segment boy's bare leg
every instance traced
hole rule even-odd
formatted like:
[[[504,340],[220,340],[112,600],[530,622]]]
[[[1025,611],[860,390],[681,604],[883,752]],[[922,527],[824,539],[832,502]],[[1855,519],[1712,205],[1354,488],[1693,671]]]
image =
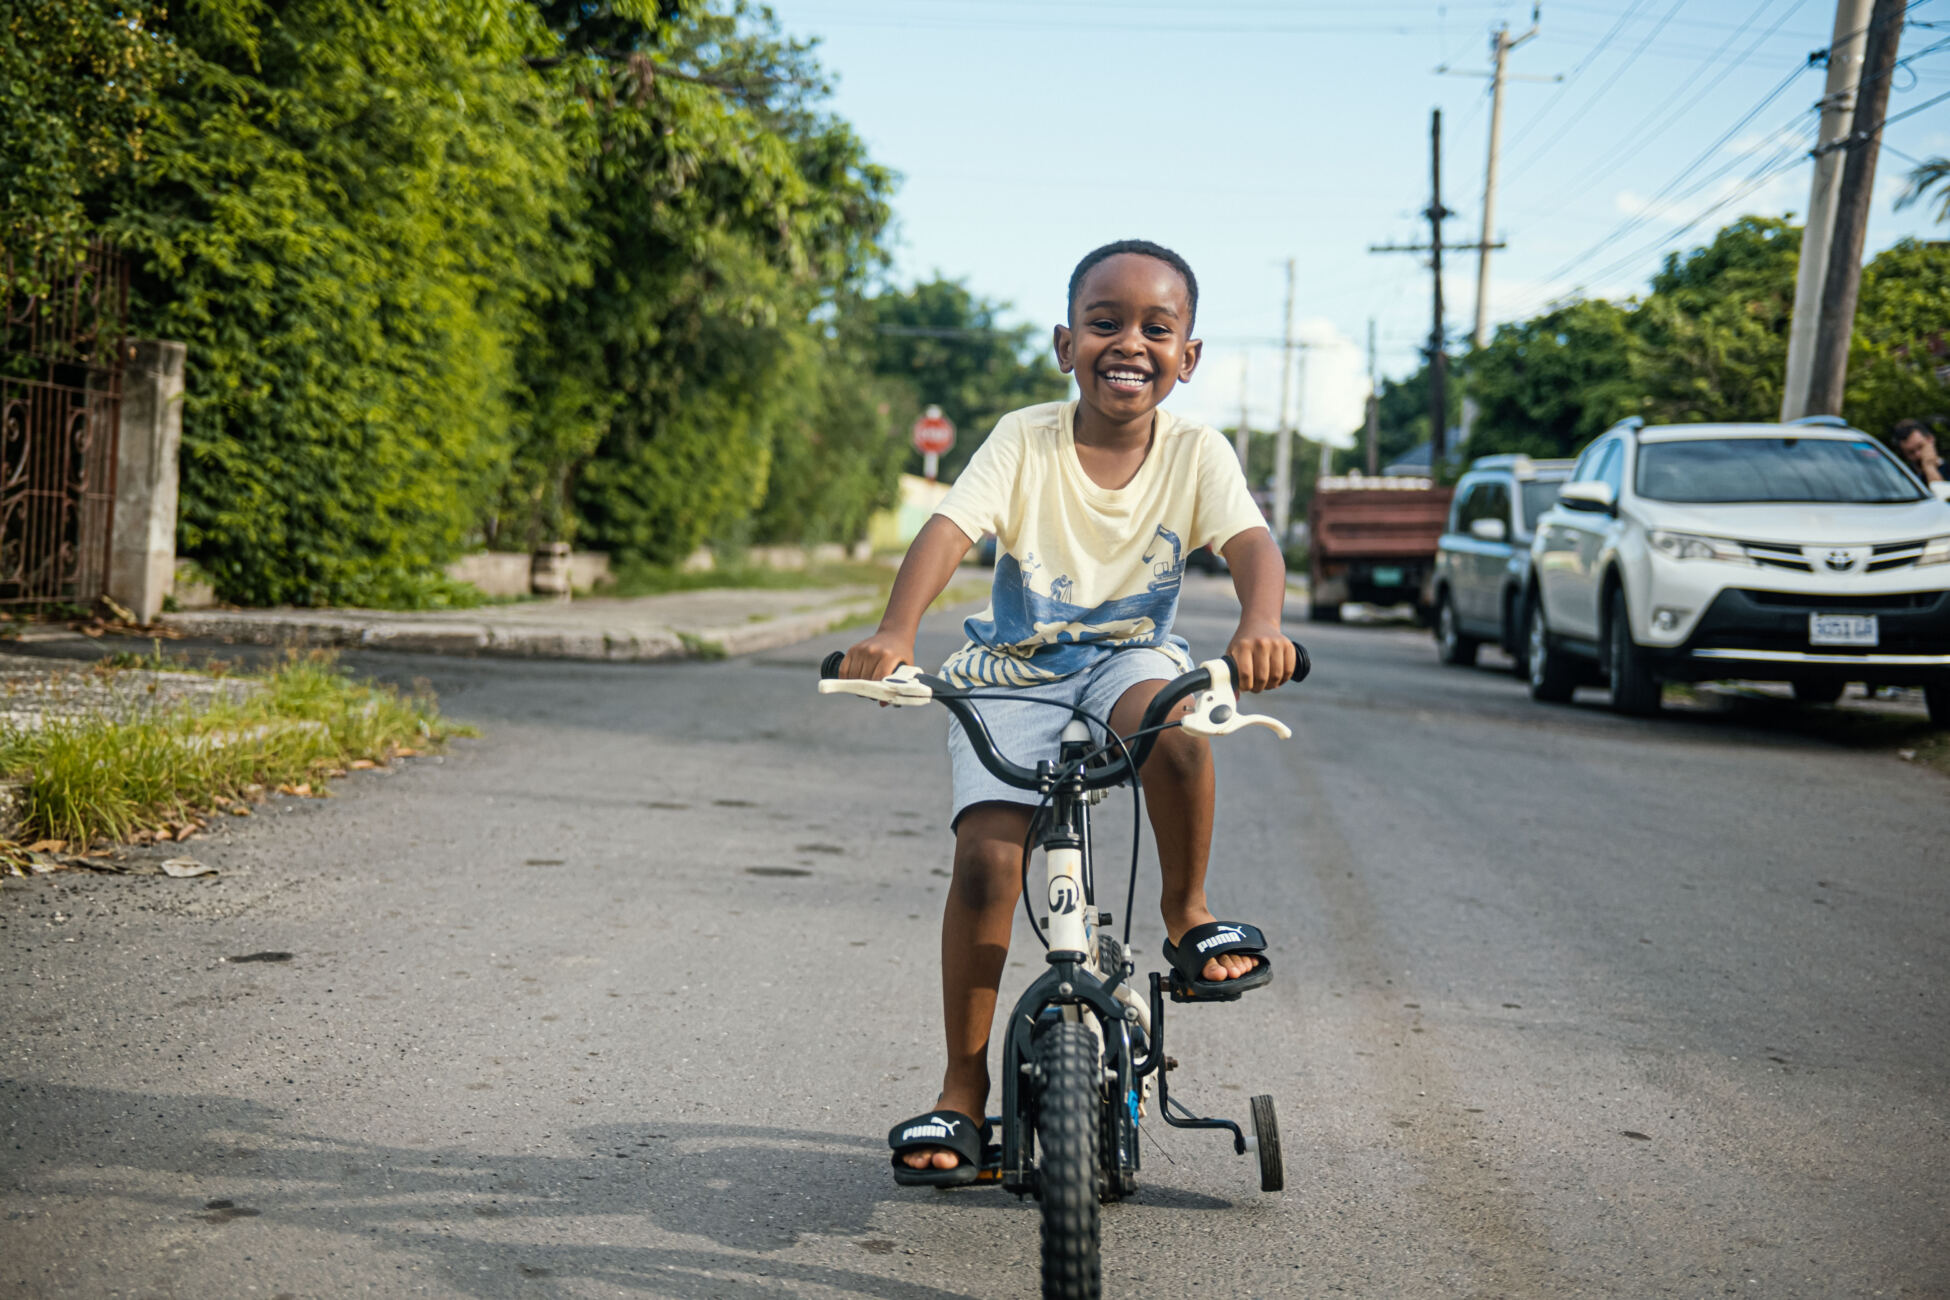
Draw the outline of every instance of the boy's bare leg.
[[[1209,745],[1205,740],[1176,729],[1160,733],[1140,775],[1158,850],[1163,881],[1161,908],[1170,941],[1176,946],[1192,927],[1218,920],[1208,907],[1204,887],[1213,826],[1214,778]],[[1133,686],[1121,696],[1108,719],[1117,734],[1127,735],[1141,727],[1144,711],[1166,682],[1150,681]],[[1235,978],[1249,973],[1258,963],[1250,955],[1231,953],[1209,959],[1201,973],[1208,981]],[[1181,717],[1193,708],[1189,698],[1174,713]]]
[[[941,948],[947,1063],[937,1107],[983,1119],[990,1085],[987,1062],[993,1016],[1020,893],[1022,847],[1031,814],[1027,807],[989,802],[965,810],[957,824],[954,872],[944,909]],[[902,1156],[908,1167],[951,1169],[960,1162],[955,1153],[939,1148],[923,1148]]]

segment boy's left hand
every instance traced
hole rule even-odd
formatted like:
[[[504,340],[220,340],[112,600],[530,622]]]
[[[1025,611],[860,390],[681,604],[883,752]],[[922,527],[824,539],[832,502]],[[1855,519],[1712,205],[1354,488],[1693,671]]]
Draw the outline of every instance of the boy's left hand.
[[[1278,626],[1242,623],[1227,646],[1227,652],[1238,666],[1237,689],[1246,692],[1260,692],[1276,688],[1291,679],[1296,666],[1296,653],[1293,645]]]

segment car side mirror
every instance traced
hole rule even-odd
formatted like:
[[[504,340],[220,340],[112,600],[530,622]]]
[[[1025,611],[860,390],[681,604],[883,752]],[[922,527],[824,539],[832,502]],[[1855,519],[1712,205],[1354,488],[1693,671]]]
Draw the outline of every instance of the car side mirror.
[[[1494,517],[1483,517],[1472,520],[1468,530],[1472,537],[1487,542],[1502,542],[1507,539],[1508,531],[1505,521]]]
[[[1950,504],[1950,481],[1936,481],[1929,484],[1932,491],[1938,499]]]
[[[1560,490],[1557,503],[1568,509],[1613,514],[1616,510],[1616,493],[1610,485],[1595,479],[1568,483]]]

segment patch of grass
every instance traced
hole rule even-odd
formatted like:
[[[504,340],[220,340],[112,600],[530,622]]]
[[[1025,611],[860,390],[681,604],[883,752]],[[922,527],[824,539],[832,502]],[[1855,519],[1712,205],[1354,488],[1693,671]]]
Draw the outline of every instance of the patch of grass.
[[[692,657],[704,660],[721,660],[727,657],[726,647],[717,640],[681,630],[676,633],[681,642]]]
[[[306,784],[339,774],[356,762],[386,763],[396,756],[437,748],[450,737],[475,733],[442,720],[430,690],[405,695],[395,688],[354,681],[327,652],[291,656],[267,671],[232,676],[259,684],[257,690],[144,718],[51,719],[38,729],[0,729],[0,774],[27,782],[26,829],[31,836],[84,845],[100,839],[124,840],[145,829],[197,821],[212,810],[260,796],[267,787]]]

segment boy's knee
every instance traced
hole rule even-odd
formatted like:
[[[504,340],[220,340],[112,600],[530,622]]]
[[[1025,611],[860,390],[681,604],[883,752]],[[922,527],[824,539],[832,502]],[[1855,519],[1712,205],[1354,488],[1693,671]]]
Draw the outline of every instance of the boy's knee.
[[[1161,734],[1146,763],[1143,775],[1146,779],[1189,780],[1201,775],[1211,766],[1210,744],[1203,738],[1174,729]]]
[[[1018,900],[1021,876],[1021,847],[990,843],[958,849],[955,859],[951,891],[961,905],[979,911],[1013,907]]]

